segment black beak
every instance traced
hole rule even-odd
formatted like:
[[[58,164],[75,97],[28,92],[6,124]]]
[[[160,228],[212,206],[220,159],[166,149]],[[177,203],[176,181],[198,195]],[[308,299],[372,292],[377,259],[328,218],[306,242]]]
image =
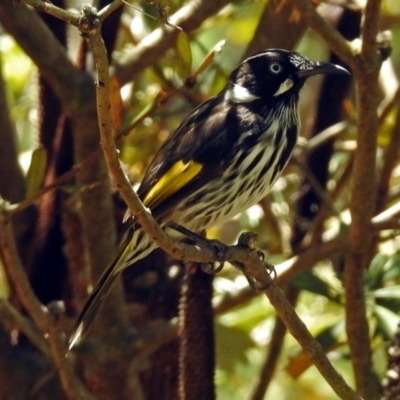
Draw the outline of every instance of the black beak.
[[[322,74],[345,74],[350,75],[350,72],[346,69],[338,65],[330,63],[322,62],[311,62],[311,65],[307,65],[307,69],[299,69],[297,73],[299,78],[306,78],[313,75]]]

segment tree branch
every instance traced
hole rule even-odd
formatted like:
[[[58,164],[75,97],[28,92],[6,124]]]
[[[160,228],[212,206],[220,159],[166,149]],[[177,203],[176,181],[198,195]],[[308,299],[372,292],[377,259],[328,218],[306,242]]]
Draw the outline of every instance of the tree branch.
[[[295,338],[302,348],[304,354],[308,357],[338,396],[342,399],[347,400],[360,400],[360,398],[347,384],[340,375],[333,367],[324,353],[323,349],[319,343],[314,339],[303,322],[296,314],[289,302],[279,288],[274,283],[269,288],[265,293],[269,300],[288,330],[291,335]]]
[[[256,31],[251,42],[247,47],[243,58],[247,58],[264,49],[280,47],[284,49],[292,49],[300,39],[307,28],[305,19],[299,19],[291,18],[295,9],[293,2],[278,1],[269,1],[266,5],[258,23]]]
[[[378,120],[378,76],[381,62],[376,43],[376,39],[378,32],[379,12],[380,0],[368,0],[364,17],[364,27],[362,33],[362,41],[361,54],[357,57],[359,67],[355,69],[358,118],[357,150],[354,155],[350,208],[352,221],[349,234],[349,251],[346,258],[344,273],[344,284],[346,296],[346,329],[357,389],[365,400],[378,398],[379,393],[379,383],[372,369],[370,342],[363,283],[363,274],[371,259],[371,247],[373,234],[370,223],[376,206],[376,155]]]
[[[24,0],[26,4],[27,4],[33,7],[38,11],[44,12],[55,17],[75,26],[78,25],[79,19],[79,13],[77,12],[67,11],[52,4],[52,3],[40,0]]]
[[[49,349],[46,342],[41,334],[32,323],[31,321],[24,317],[7,301],[3,299],[0,299],[0,318],[5,326],[9,328],[16,329],[22,332],[37,348],[45,357],[50,358],[51,354],[50,355]]]
[[[329,48],[333,52],[338,56],[352,69],[356,68],[356,63],[350,43],[344,39],[342,35],[330,25],[324,19],[317,11],[312,2],[308,0],[291,0],[293,6],[299,10],[301,15],[307,22],[308,26],[315,30],[325,41]]]
[[[280,286],[284,285],[301,273],[310,269],[317,263],[321,261],[332,257],[339,252],[345,251],[346,245],[348,238],[347,234],[327,242],[314,245],[310,248],[306,249],[300,254],[293,257],[275,266],[277,276],[275,283]],[[237,295],[233,296],[228,292],[215,306],[213,311],[217,314],[220,314],[258,295],[258,293],[249,287],[244,287]]]
[[[365,7],[363,24],[361,38],[362,36],[362,43],[361,54],[364,62],[363,65],[363,70],[373,73],[380,69],[381,58],[378,56],[377,39],[379,31],[381,0],[368,0]]]
[[[113,73],[117,78],[121,86],[131,81],[141,72],[147,67],[154,65],[164,54],[167,49],[174,47],[179,30],[168,26],[161,26],[148,35],[131,50],[121,57],[113,66]],[[231,2],[227,0],[192,0],[184,5],[174,14],[169,19],[172,25],[180,26],[184,32],[189,33],[194,31],[199,28],[206,19],[218,13],[219,10]]]
[[[266,356],[264,361],[258,378],[256,384],[250,397],[250,400],[261,400],[265,399],[267,391],[271,382],[279,360],[284,344],[285,336],[287,332],[287,328],[279,317],[275,317],[274,327],[271,334],[271,339],[266,347]],[[297,301],[299,296],[299,290],[290,286],[285,288],[285,294],[292,305],[298,302]]]

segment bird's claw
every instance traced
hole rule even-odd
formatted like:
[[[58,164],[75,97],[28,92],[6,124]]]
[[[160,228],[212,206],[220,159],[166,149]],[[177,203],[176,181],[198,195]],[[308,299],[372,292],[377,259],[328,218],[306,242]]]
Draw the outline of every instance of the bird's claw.
[[[271,278],[271,282],[265,284],[261,284],[251,275],[247,272],[245,266],[242,262],[236,261],[231,261],[232,265],[243,273],[252,289],[258,291],[264,291],[268,289],[271,283],[275,280],[277,276],[276,271],[273,265],[265,262],[265,256],[264,252],[257,250],[257,255],[260,261],[263,262]],[[250,238],[253,239],[253,237],[249,235],[245,237],[246,239]]]
[[[202,271],[208,274],[216,274],[222,271],[223,268],[225,263],[224,261],[220,262],[217,267],[216,265],[215,267],[215,263],[205,263],[201,264],[201,267]]]
[[[267,284],[260,284],[254,277],[247,273],[245,269],[243,269],[243,273],[245,276],[251,288],[256,291],[262,292],[266,291],[275,280],[277,276],[275,268],[272,264],[266,263],[265,262],[266,267],[271,279],[271,281],[266,283]]]
[[[223,268],[225,264],[225,257],[227,249],[227,246],[221,242],[217,240],[207,240],[207,245],[214,247],[216,254],[216,258],[219,262],[217,266],[215,266],[215,263],[210,263],[204,264],[202,265],[202,269],[205,273],[212,274],[216,274],[222,271]]]
[[[267,270],[271,278],[271,283],[275,281],[277,277],[277,273],[274,265],[273,265],[269,263],[265,263],[266,267]]]

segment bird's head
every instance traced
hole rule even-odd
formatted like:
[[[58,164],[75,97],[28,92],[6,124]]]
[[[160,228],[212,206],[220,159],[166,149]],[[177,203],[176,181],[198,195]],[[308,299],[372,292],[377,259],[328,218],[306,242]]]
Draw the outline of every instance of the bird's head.
[[[312,61],[298,53],[279,49],[269,49],[256,54],[246,59],[231,73],[227,90],[226,95],[229,100],[236,103],[245,103],[260,99],[267,101],[279,98],[279,96],[297,95],[307,78],[313,75],[322,74],[350,74],[346,69],[338,65],[322,62]]]

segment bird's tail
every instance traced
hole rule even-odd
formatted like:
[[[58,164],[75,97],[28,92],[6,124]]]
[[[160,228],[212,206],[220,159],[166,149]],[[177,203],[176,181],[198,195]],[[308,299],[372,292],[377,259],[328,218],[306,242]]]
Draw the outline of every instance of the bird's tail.
[[[116,280],[122,270],[115,272],[114,269],[119,260],[117,259],[108,266],[102,275],[91,293],[80,314],[77,319],[74,331],[69,340],[69,351],[82,340],[86,336],[91,325],[105,297],[106,297]]]
[[[116,280],[122,270],[150,253],[156,246],[152,240],[140,228],[136,229],[131,225],[125,232],[113,261],[108,265],[96,284],[78,318],[73,333],[70,338],[69,345],[69,351],[86,336],[91,325],[100,307]]]

